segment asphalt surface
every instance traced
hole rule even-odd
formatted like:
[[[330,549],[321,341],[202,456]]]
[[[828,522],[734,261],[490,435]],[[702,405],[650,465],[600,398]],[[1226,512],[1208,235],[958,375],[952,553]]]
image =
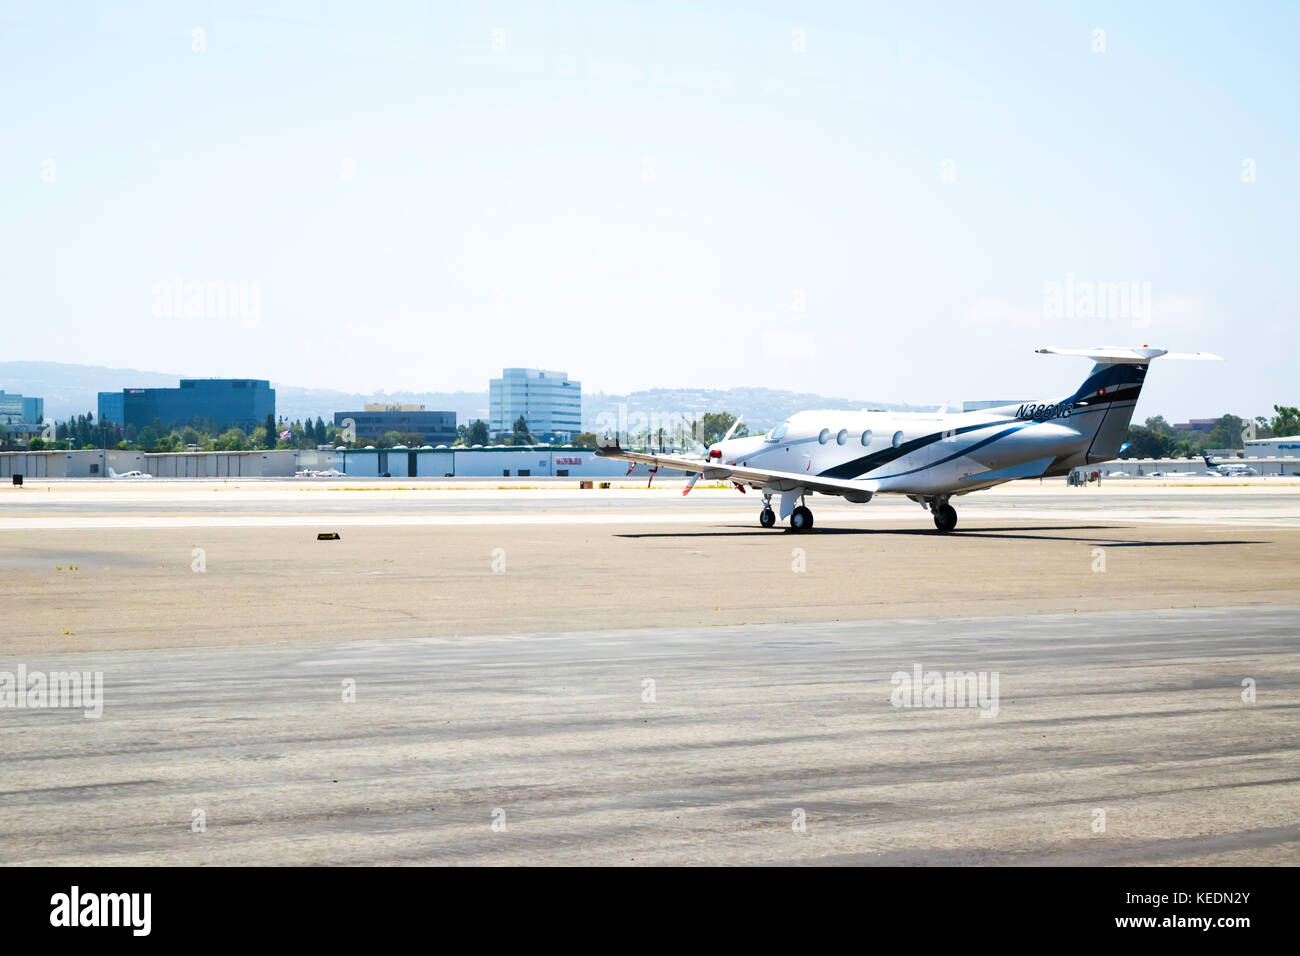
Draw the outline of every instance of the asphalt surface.
[[[810,535],[756,527],[757,498],[723,490],[638,489],[343,488],[187,483],[92,486],[52,482],[0,494],[0,571],[8,625],[0,635],[0,671],[103,673],[103,715],[87,720],[79,708],[0,708],[0,864],[371,863],[1300,864],[1300,488],[1283,486],[1070,489],[1019,483],[959,501],[959,532],[941,536],[916,504],[884,498],[859,507],[814,497],[818,526]],[[991,693],[975,706],[892,706],[893,676],[917,669],[982,675]]]
[[[70,710],[16,710],[0,721],[6,762],[0,801],[0,859],[9,864],[484,864],[553,863],[1151,864],[1300,862],[1300,657],[1295,606],[966,619],[603,631],[448,640],[363,641],[324,647],[197,649],[94,654],[74,666],[104,670],[104,710],[98,720]],[[894,707],[891,675],[922,670],[997,673],[998,707]],[[28,660],[30,669],[60,670],[72,662],[58,657]],[[1255,702],[1241,700],[1245,679],[1256,681]],[[343,701],[346,681],[355,681],[355,701]]]

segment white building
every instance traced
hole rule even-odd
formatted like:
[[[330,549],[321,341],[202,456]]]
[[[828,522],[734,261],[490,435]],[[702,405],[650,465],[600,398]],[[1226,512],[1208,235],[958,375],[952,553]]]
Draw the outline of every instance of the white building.
[[[138,451],[84,449],[28,452],[0,452],[0,480],[11,480],[15,474],[29,479],[106,478],[115,472],[142,471],[156,478],[288,478],[303,470],[321,471],[332,469],[353,477],[430,478],[619,478],[629,476],[628,462],[597,456],[592,449],[568,447],[474,448],[433,448],[343,449],[157,453]],[[644,464],[635,466],[629,477],[646,479],[650,476]],[[658,475],[680,477],[682,473],[663,468]]]
[[[1300,435],[1249,440],[1244,443],[1244,458],[1295,458],[1300,457]]]
[[[570,380],[565,372],[523,368],[504,368],[502,377],[490,380],[489,396],[490,414],[489,429],[493,435],[511,432],[516,421],[522,414],[534,439],[541,441],[568,441],[581,432],[581,383]]]

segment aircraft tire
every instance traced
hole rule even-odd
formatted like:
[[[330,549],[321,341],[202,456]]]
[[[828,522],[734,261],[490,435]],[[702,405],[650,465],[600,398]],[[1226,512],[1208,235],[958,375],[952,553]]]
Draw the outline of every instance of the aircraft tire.
[[[945,504],[936,509],[933,516],[936,528],[941,532],[945,533],[950,532],[956,528],[958,518],[957,513],[952,506]]]

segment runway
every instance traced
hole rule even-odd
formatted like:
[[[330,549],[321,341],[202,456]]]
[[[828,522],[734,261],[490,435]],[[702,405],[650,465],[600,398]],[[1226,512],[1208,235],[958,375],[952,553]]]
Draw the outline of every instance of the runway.
[[[15,711],[0,724],[7,760],[0,809],[4,862],[68,864],[557,864],[561,863],[1146,864],[1300,863],[1300,750],[1295,731],[1300,689],[1295,607],[581,632],[452,640],[365,641],[321,647],[211,649],[103,654],[83,663],[105,671],[105,706],[99,721],[66,711]],[[894,708],[890,674],[924,669],[998,672],[1001,700],[995,717],[970,708]],[[1245,677],[1258,682],[1255,703],[1240,700]],[[355,681],[355,703],[341,699],[346,680]],[[65,662],[36,659],[30,666],[56,669]]]
[[[707,521],[755,520],[762,501],[756,493],[740,494],[727,485],[702,483],[688,496],[681,496],[682,480],[664,479],[649,489],[639,481],[613,481],[609,490],[579,490],[576,481],[512,479],[510,485],[481,481],[344,479],[335,481],[152,481],[146,482],[54,481],[20,487],[0,486],[0,530],[85,529],[181,527],[303,527],[327,518],[342,526],[425,526],[519,524],[612,524],[634,519],[647,523],[683,524]],[[1292,479],[1199,480],[1178,482],[1110,481],[1104,487],[1068,488],[1063,481],[1017,482],[953,499],[962,514],[981,520],[1099,516],[1131,522],[1300,527],[1300,482]],[[836,497],[810,496],[809,501],[823,525],[922,521],[926,513],[904,497],[881,495],[865,505],[851,505]]]
[[[819,523],[811,534],[757,528],[755,497],[724,490],[649,489],[380,487],[363,490],[285,485],[30,486],[0,494],[0,577],[10,625],[0,639],[0,670],[103,672],[103,716],[87,720],[78,709],[0,709],[6,776],[0,787],[0,863],[560,863],[1107,864],[1300,862],[1300,487],[1078,488],[1020,483],[961,501],[959,531],[937,535],[926,512],[904,499],[851,506],[810,498]],[[892,677],[918,670],[996,678],[995,707],[894,707]]]

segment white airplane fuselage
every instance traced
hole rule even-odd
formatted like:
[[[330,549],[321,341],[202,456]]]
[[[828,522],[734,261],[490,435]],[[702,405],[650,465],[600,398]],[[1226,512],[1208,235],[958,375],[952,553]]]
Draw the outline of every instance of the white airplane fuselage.
[[[710,447],[720,463],[807,475],[811,479],[826,474],[860,483],[864,492],[926,495],[961,494],[1025,476],[1064,473],[1075,465],[1087,464],[1087,453],[1093,438],[1095,413],[1075,413],[1065,416],[1062,404],[1053,404],[1060,417],[1038,419],[1017,417],[1020,405],[963,414],[827,411],[801,411],[768,435],[725,440]]]

